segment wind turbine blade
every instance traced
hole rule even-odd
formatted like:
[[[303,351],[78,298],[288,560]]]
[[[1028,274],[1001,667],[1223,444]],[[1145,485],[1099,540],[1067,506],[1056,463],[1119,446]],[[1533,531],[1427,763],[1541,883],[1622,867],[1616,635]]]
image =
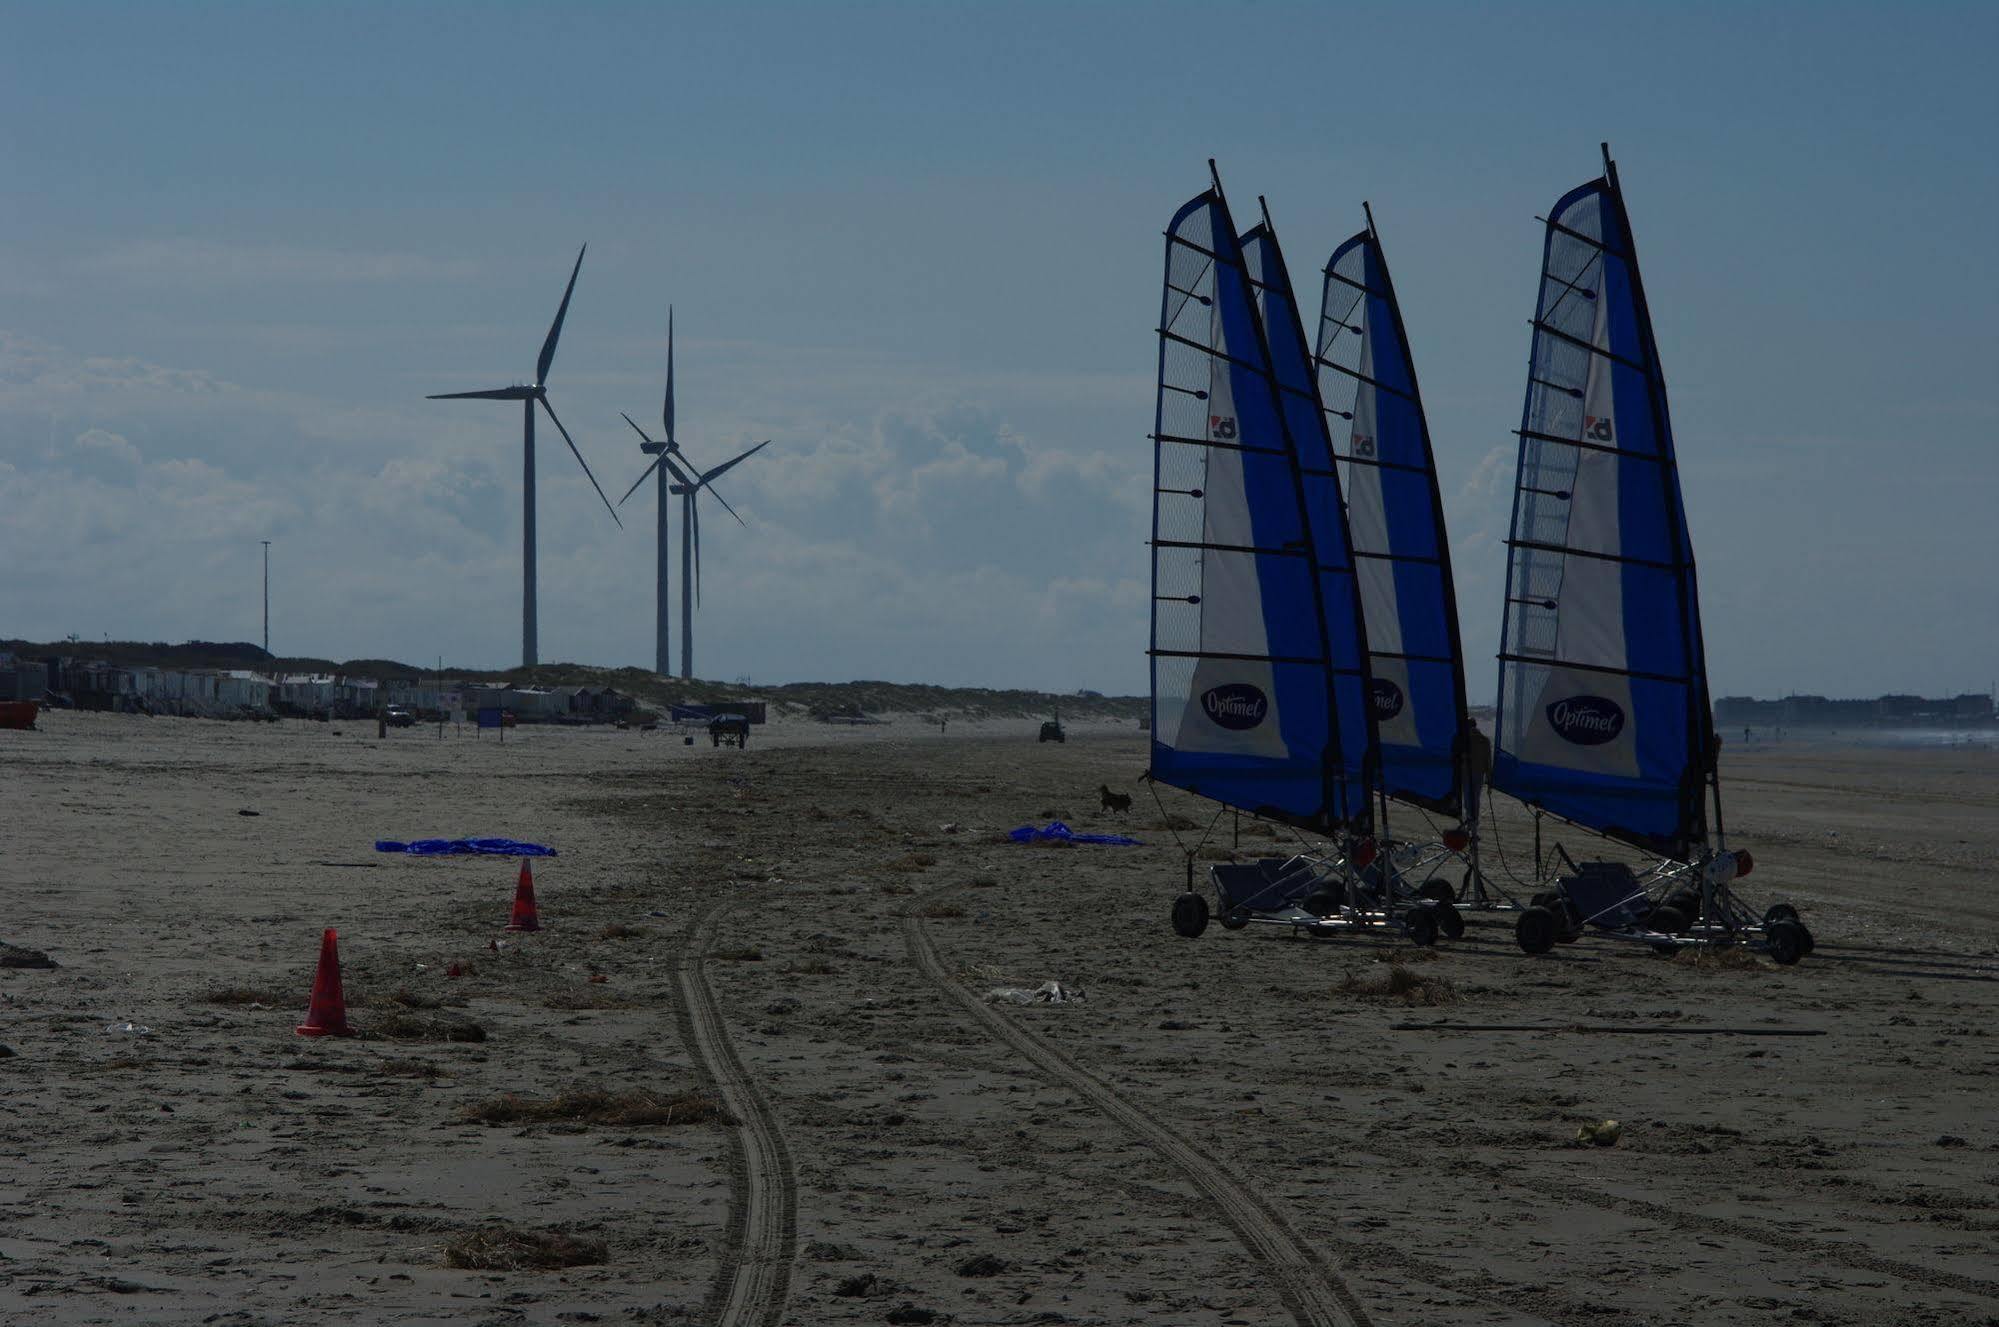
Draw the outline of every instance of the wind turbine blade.
[[[655,456],[652,462],[642,473],[623,497],[619,501],[617,505],[622,506],[624,502],[630,498],[659,465],[659,457]]]
[[[696,481],[692,478],[673,461],[670,453],[661,453],[662,458],[674,480],[683,486],[694,487]]]
[[[510,388],[443,394],[430,394],[425,399],[469,399],[514,400],[524,399],[532,393],[528,389],[511,387]]]
[[[538,358],[536,382],[541,385],[545,385],[555,354],[556,348],[584,254],[587,249],[587,243],[580,251],[563,297]]]
[[[646,444],[652,445],[653,441],[644,432],[642,428],[635,423],[628,414],[621,412],[621,415]]]
[[[622,529],[622,522],[576,446],[545,396],[539,398],[544,410],[555,424],[572,453],[576,458],[617,525]]]
[[[701,601],[701,548],[698,492],[688,506],[689,519],[692,532],[692,543],[694,566],[695,596],[697,608]]]
[[[728,512],[737,519],[739,523],[746,527],[746,523],[740,515],[713,486],[709,485],[707,489],[716,500],[721,503]]]
[[[741,454],[703,474],[701,478],[701,483],[706,484],[756,453],[769,444],[770,440],[765,440]]]
[[[672,445],[675,434],[674,350],[674,322],[672,305],[669,309],[669,338],[667,375],[663,411],[663,420],[667,442]]]

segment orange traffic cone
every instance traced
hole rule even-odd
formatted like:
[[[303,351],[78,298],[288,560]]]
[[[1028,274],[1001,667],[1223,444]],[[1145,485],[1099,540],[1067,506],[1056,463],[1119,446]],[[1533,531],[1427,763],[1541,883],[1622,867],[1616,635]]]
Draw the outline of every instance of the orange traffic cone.
[[[304,1036],[352,1036],[357,1034],[347,1021],[337,948],[337,932],[330,928],[324,931],[319,959],[306,1021],[295,1029],[298,1034]]]
[[[529,859],[523,858],[521,864],[511,918],[506,928],[510,931],[538,931],[540,927],[531,868]]]

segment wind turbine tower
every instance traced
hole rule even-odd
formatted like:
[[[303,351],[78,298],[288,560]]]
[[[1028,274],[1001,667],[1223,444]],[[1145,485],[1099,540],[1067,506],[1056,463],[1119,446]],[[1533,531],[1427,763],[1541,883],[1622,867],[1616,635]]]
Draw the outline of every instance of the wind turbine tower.
[[[681,497],[683,506],[682,535],[682,601],[681,678],[689,680],[693,679],[692,650],[692,609],[698,604],[700,589],[700,541],[698,496],[704,489],[713,494],[741,524],[742,519],[711,486],[711,482],[770,443],[765,440],[728,461],[691,479],[683,474],[680,482],[670,486],[670,492]]]
[[[620,500],[620,506],[651,476],[656,476],[656,638],[655,671],[661,676],[672,676],[670,645],[669,495],[682,498],[682,610],[681,677],[692,679],[691,629],[693,608],[699,593],[699,528],[697,496],[704,487],[742,524],[742,518],[710,482],[769,443],[769,439],[706,473],[694,473],[685,455],[675,436],[674,325],[670,306],[667,377],[663,409],[664,442],[653,441],[628,414],[622,416],[641,439],[640,450],[654,459]]]
[[[615,522],[623,526],[583,457],[549,403],[546,383],[587,244],[579,253],[562,300],[539,354],[534,383],[491,390],[430,395],[428,399],[470,399],[520,401],[523,405],[523,486],[524,490],[523,599],[523,665],[531,667],[538,663],[538,634],[536,584],[536,510],[535,407],[538,402],[560,433]]]

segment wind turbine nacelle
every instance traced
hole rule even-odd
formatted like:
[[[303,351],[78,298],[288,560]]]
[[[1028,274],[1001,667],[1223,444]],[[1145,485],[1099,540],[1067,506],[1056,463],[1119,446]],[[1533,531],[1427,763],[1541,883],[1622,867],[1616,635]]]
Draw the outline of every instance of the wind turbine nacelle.
[[[642,442],[641,447],[642,453],[650,455],[659,455],[667,450],[666,444],[653,442]]]

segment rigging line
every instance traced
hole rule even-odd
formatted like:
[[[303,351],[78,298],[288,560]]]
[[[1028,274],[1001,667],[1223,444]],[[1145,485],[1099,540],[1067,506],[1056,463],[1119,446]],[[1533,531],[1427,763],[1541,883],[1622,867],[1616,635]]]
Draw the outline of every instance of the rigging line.
[[[1168,233],[1169,244],[1178,244],[1204,256],[1214,263],[1243,269],[1247,273],[1247,263],[1239,257],[1233,260],[1227,258],[1215,251],[1178,235]]]
[[[1189,548],[1223,552],[1243,553],[1268,556],[1299,557],[1310,557],[1310,548],[1265,547],[1197,541],[1184,541],[1165,539],[1156,539],[1152,541],[1154,547]]]
[[[1148,655],[1169,658],[1213,659],[1242,662],[1258,662],[1275,664],[1323,667],[1328,663],[1325,659],[1302,656],[1275,656],[1264,654],[1202,650],[1179,650],[1154,647],[1147,651]]]
[[[1175,342],[1263,377],[1272,377],[1271,369],[1241,359],[1214,347],[1198,342],[1174,332],[1164,326],[1156,331],[1162,338]]]
[[[1633,565],[1659,571],[1678,572],[1684,569],[1684,564],[1583,549],[1531,539],[1508,539],[1508,547],[1518,547],[1567,556],[1574,556],[1627,565]]]
[[[1632,255],[1610,247],[1598,239],[1549,218],[1536,217],[1552,229],[1558,231],[1592,247],[1602,254],[1608,254],[1630,264],[1634,261]],[[1600,191],[1600,196],[1607,195],[1607,191]]]
[[[1570,439],[1529,429],[1512,430],[1516,436],[1533,441],[1573,447],[1632,459],[1668,464],[1670,459],[1661,454],[1644,452],[1597,443],[1581,439]]]
[[[1169,434],[1152,434],[1147,436],[1156,442],[1166,442],[1201,447],[1214,448],[1261,455],[1266,455],[1283,457],[1287,454],[1280,449],[1243,444],[1223,442],[1209,439],[1199,439]]]
[[[1173,310],[1172,316],[1165,319],[1166,326],[1171,326],[1177,322],[1181,312],[1186,308],[1186,298],[1198,298],[1192,290],[1180,292],[1185,296],[1177,308]],[[1192,283],[1196,285],[1207,275],[1208,271],[1213,265],[1212,259],[1201,271],[1194,276]],[[1179,291],[1179,288],[1174,286],[1169,278],[1166,283],[1168,289]]]
[[[1361,326],[1357,326],[1349,321],[1363,302],[1363,297],[1355,296],[1340,319],[1330,319],[1343,329],[1353,330],[1358,336],[1361,332]],[[1329,319],[1329,315],[1322,308],[1321,331],[1323,334],[1324,325]],[[1322,341],[1321,351],[1326,343]]]
[[[1503,651],[1499,657],[1502,661],[1529,666],[1580,671],[1686,686],[1691,684],[1693,678],[1654,672],[1567,660],[1554,657],[1538,657]]]
[[[1351,390],[1344,398],[1345,410],[1335,410],[1327,407],[1329,413],[1339,414],[1347,423],[1350,431],[1354,413],[1358,406],[1362,384],[1358,381],[1348,378]],[[1338,363],[1329,356],[1332,349],[1331,338],[1324,337],[1324,325],[1329,317],[1322,312],[1321,325],[1321,343],[1315,349],[1313,360],[1315,371],[1326,365]],[[1353,327],[1357,336],[1357,365],[1366,359],[1366,343],[1360,328],[1342,319],[1334,320],[1340,327]],[[1345,318],[1351,318],[1360,302],[1357,298],[1354,304],[1345,311]],[[1326,404],[1327,392],[1321,387],[1322,406]],[[1315,379],[1323,379],[1323,373],[1315,372]]]
[[[1652,371],[1642,364],[1617,353],[1603,348],[1559,329],[1537,317],[1530,320],[1530,324],[1538,331],[1546,333],[1595,355],[1608,359],[1643,375],[1650,379]]]
[[[1389,297],[1384,293],[1375,290],[1349,278],[1329,267],[1324,274],[1334,280],[1339,281],[1361,292],[1366,296],[1385,300]]]
[[[1440,565],[1441,561],[1439,557],[1381,551],[1363,551],[1356,548],[1352,552],[1354,557],[1429,565]]]
[[[1603,259],[1603,252],[1599,249],[1577,273],[1573,282],[1554,274],[1544,262],[1543,279],[1552,279],[1567,287],[1559,298],[1541,314],[1543,319],[1551,318],[1558,310],[1570,294],[1582,289],[1579,283]],[[1604,274],[1599,272],[1599,286],[1601,286]],[[1593,298],[1601,298],[1603,292],[1599,290]]]
[[[1427,467],[1401,462],[1389,461],[1350,454],[1335,453],[1335,460],[1347,464],[1372,466],[1378,468],[1425,475],[1430,473]],[[1337,476],[1337,472],[1317,471],[1307,471],[1307,473],[1323,477],[1327,475]]]
[[[1491,818],[1491,840],[1502,871],[1513,884],[1524,892],[1535,889],[1541,882],[1537,880],[1523,880],[1511,865],[1503,846],[1503,842],[1499,831],[1500,817],[1494,814]],[[1488,799],[1493,791],[1488,777],[1481,790],[1483,796]],[[1482,827],[1486,818],[1482,814],[1480,818]],[[1485,840],[1482,834],[1481,843]]]
[[[1158,781],[1148,771],[1145,781],[1159,811],[1161,823],[1167,828],[1174,838],[1176,846],[1185,856],[1191,856],[1180,837],[1179,832],[1173,823],[1174,817],[1166,810],[1157,790]]]
[[[1317,363],[1375,388],[1389,393],[1413,404],[1419,404],[1413,395],[1361,373],[1356,369],[1349,369],[1330,360],[1318,359]]]

